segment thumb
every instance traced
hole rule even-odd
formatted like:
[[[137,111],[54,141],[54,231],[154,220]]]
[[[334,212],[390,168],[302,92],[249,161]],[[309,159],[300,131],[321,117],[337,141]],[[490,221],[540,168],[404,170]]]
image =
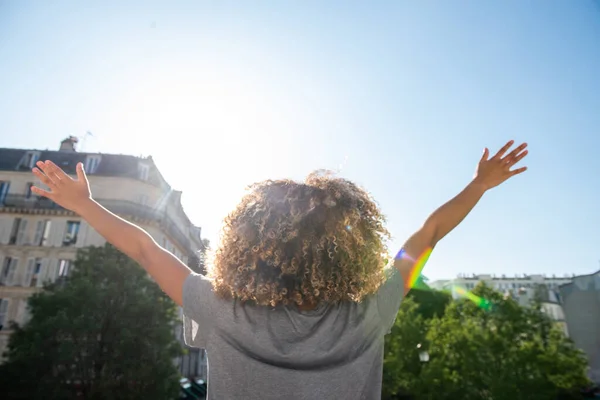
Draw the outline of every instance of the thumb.
[[[489,149],[486,147],[483,152],[480,162],[487,161],[488,159],[489,153]]]
[[[76,169],[77,177],[79,181],[87,183],[87,178],[84,169],[83,163],[79,162],[81,163],[78,163]]]

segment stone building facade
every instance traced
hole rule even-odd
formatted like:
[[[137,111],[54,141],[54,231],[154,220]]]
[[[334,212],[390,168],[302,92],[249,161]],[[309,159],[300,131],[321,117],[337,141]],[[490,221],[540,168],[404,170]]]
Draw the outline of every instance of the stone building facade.
[[[51,160],[70,174],[74,175],[77,162],[83,162],[90,181],[91,189],[95,199],[109,210],[147,230],[156,241],[198,272],[198,254],[203,248],[200,228],[191,223],[181,205],[181,192],[172,190],[150,157],[144,158],[126,155],[82,153],[76,151],[77,138],[69,137],[62,142],[58,151],[23,149],[0,149],[0,324],[3,328],[0,332],[0,355],[4,352],[10,335],[9,320],[22,324],[28,321],[27,299],[34,293],[42,289],[44,283],[69,274],[78,249],[88,246],[102,246],[106,241],[83,220],[73,213],[61,208],[51,201],[37,196],[31,192],[31,186],[37,181],[31,171],[37,160]],[[176,361],[183,376],[206,378],[206,353],[197,349],[188,349],[187,354]],[[182,328],[178,325],[175,333],[182,342]]]

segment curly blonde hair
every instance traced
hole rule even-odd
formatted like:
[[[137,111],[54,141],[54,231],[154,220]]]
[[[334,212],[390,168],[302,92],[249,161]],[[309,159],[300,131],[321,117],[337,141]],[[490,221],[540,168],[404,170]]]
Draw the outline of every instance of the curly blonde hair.
[[[233,212],[225,218],[220,245],[214,255],[214,260],[209,272],[216,293],[223,297],[253,302],[259,305],[310,305],[324,301],[333,303],[346,300],[357,302],[377,291],[384,279],[384,268],[387,261],[387,240],[390,234],[384,226],[385,220],[374,200],[366,191],[349,181],[335,176],[328,171],[318,171],[309,175],[303,184],[289,180],[265,181],[253,185]]]

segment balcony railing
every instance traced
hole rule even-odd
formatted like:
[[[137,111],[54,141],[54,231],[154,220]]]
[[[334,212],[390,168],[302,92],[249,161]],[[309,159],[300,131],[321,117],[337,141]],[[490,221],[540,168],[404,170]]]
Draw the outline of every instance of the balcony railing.
[[[96,201],[112,212],[119,215],[128,216],[159,222],[161,229],[177,242],[181,246],[186,249],[189,257],[195,255],[197,250],[188,236],[184,234],[169,215],[163,210],[158,210],[148,206],[125,200],[107,199],[96,199]],[[65,209],[47,198],[31,195],[32,196],[10,194],[0,198],[0,209],[5,208],[12,208],[38,210],[63,210]]]

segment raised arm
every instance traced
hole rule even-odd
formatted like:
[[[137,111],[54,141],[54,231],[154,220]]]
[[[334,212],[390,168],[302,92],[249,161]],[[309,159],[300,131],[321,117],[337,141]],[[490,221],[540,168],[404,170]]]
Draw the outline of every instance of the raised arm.
[[[65,208],[77,213],[84,219],[110,243],[140,264],[152,277],[167,295],[179,305],[182,305],[182,290],[184,281],[191,271],[188,267],[177,258],[157,244],[147,232],[112,213],[92,199],[88,181],[81,163],[77,164],[77,179],[73,179],[51,161],[40,162],[32,171],[51,191],[47,191],[37,187],[31,188],[35,193],[48,198]]]
[[[405,295],[409,290],[409,279],[417,259],[429,249],[433,249],[439,241],[460,224],[479,201],[486,191],[502,183],[511,177],[523,172],[528,168],[522,167],[514,170],[510,169],[528,154],[525,142],[505,156],[506,152],[510,149],[514,142],[511,140],[503,147],[492,158],[488,159],[490,151],[486,148],[478,165],[475,177],[458,195],[439,208],[429,216],[421,228],[411,236],[403,246],[402,256],[396,258],[394,264],[401,273],[405,283]]]

